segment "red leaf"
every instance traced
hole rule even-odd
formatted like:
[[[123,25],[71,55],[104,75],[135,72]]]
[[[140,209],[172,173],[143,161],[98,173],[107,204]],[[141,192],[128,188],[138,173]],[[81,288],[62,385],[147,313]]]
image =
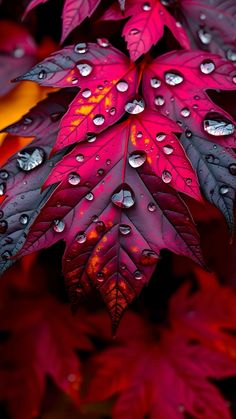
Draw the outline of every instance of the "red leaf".
[[[104,19],[123,19],[131,16],[130,20],[125,24],[123,32],[132,60],[136,60],[143,54],[149,51],[152,46],[156,44],[163,35],[164,31],[164,26],[168,27],[176,38],[184,48],[189,48],[189,41],[185,32],[182,27],[177,24],[175,20],[162,5],[158,0],[152,0],[146,3],[141,0],[127,0],[124,14],[122,15],[115,5],[104,14]]]
[[[130,418],[141,419],[147,415],[151,418],[175,419],[182,418],[186,416],[201,417],[212,419],[231,419],[228,405],[214,385],[208,379],[218,380],[236,374],[235,337],[226,330],[234,330],[236,326],[235,295],[231,290],[218,285],[214,278],[203,278],[200,290],[194,293],[189,293],[189,285],[184,285],[170,302],[170,312],[167,330],[147,323],[145,328],[141,319],[133,317],[131,326],[128,314],[121,324],[119,332],[120,336],[116,346],[110,347],[95,357],[91,370],[93,371],[88,393],[85,402],[92,402],[105,399],[118,394],[113,410],[112,418]],[[130,332],[128,337],[123,331],[128,328]],[[211,304],[213,297],[216,304]]]

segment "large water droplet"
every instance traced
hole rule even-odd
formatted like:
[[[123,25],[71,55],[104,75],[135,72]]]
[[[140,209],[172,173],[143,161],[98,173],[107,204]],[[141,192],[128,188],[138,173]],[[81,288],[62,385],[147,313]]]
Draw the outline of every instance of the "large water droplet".
[[[231,175],[236,176],[236,164],[234,163],[232,164],[230,164],[228,168],[229,171]]]
[[[161,86],[161,82],[158,78],[154,77],[150,79],[150,81],[151,87],[155,88],[155,89]]]
[[[145,107],[145,103],[143,99],[135,99],[129,102],[125,105],[125,111],[129,113],[135,115],[133,114],[138,114],[144,111]]]
[[[83,42],[81,43],[79,43],[75,45],[74,50],[75,52],[79,54],[83,54],[87,52],[88,48],[87,44]]]
[[[87,88],[83,90],[82,93],[81,93],[84,98],[89,98],[91,95],[92,94],[90,89]]]
[[[122,80],[118,82],[116,86],[116,89],[120,92],[125,92],[127,91],[129,87],[127,82],[124,80]]]
[[[150,249],[144,249],[142,252],[140,260],[140,262],[142,265],[149,266],[154,264],[158,261],[158,257],[157,253]]]
[[[125,224],[120,224],[119,227],[119,231],[121,235],[126,236],[130,234],[131,232],[131,227],[129,225]]]
[[[1,220],[0,223],[0,234],[2,234],[6,233],[8,226],[8,225],[7,221],[3,220]]]
[[[62,220],[57,219],[53,221],[53,230],[57,233],[62,233],[64,231],[65,227],[65,222]]]
[[[203,29],[200,29],[198,32],[198,34],[199,38],[202,43],[202,44],[207,45],[209,45],[212,39],[212,37],[211,33],[210,33]]]
[[[29,220],[29,218],[27,214],[22,214],[19,219],[20,223],[23,225],[27,225]]]
[[[128,184],[124,183],[123,183],[115,190],[111,198],[113,204],[121,208],[126,209],[130,208],[134,205],[135,201],[135,196],[133,191]]]
[[[90,75],[93,69],[92,66],[87,63],[79,63],[81,64],[77,64],[77,66],[76,66],[79,71],[79,72],[82,77],[86,77],[86,76]]]
[[[204,60],[200,65],[200,69],[202,73],[207,75],[212,73],[215,69],[215,65],[213,61],[209,60]]]
[[[80,182],[81,178],[80,177],[76,172],[73,172],[69,174],[68,177],[68,182],[70,185],[77,186]]]
[[[191,115],[189,114],[191,113],[189,109],[187,108],[183,108],[180,113],[182,117],[183,116],[185,118]]]
[[[146,153],[142,151],[136,151],[130,154],[128,159],[130,166],[134,168],[138,168],[142,166],[145,163],[146,159]]]
[[[162,173],[162,179],[164,183],[170,183],[172,179],[172,176],[170,172],[166,170],[165,169]]]
[[[102,114],[98,114],[93,118],[93,122],[96,126],[100,126],[104,124],[105,120],[104,116]]]
[[[235,127],[232,122],[223,116],[215,112],[211,112],[206,115],[206,116],[203,122],[203,127],[205,131],[209,134],[213,136],[227,136],[233,134],[235,130]]]
[[[6,190],[6,186],[5,183],[1,183],[0,186],[0,196],[3,196],[4,195]]]
[[[18,155],[17,162],[20,169],[27,172],[32,170],[36,168],[42,164],[45,156],[45,153],[43,149],[37,148],[28,148],[18,153]]]
[[[225,185],[222,185],[219,190],[219,191],[221,195],[225,195],[229,192],[229,188]]]
[[[156,136],[156,141],[160,142],[164,140],[166,138],[166,134],[161,132],[162,133],[158,133]]]
[[[167,155],[169,155],[173,153],[173,147],[170,145],[165,145],[163,148],[164,153]]]
[[[178,72],[174,70],[175,71],[170,71],[165,73],[165,82],[169,85],[174,86],[178,85],[182,83],[184,79],[182,75]]]
[[[83,232],[79,232],[78,235],[77,235],[75,240],[80,244],[82,244],[86,242],[86,234]]]

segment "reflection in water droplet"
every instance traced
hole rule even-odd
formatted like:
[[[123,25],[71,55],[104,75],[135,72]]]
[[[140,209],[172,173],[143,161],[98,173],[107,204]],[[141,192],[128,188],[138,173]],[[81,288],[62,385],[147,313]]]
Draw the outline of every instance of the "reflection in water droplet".
[[[116,86],[116,89],[120,92],[125,92],[127,91],[129,87],[127,82],[123,80],[122,80],[118,82]]]
[[[145,103],[143,99],[135,99],[129,102],[125,105],[125,111],[131,114],[138,114],[144,111],[145,107]]]
[[[45,70],[41,70],[38,75],[38,79],[41,80],[45,79],[47,75]]]
[[[149,2],[145,2],[144,4],[143,2],[142,9],[144,11],[150,11],[151,10],[151,6]]]
[[[84,160],[84,155],[83,154],[79,154],[76,156],[76,160],[79,162],[83,162]]]
[[[222,185],[219,190],[220,194],[223,195],[227,194],[229,192],[229,188],[225,185]]]
[[[86,76],[90,75],[93,69],[92,66],[86,63],[79,63],[81,64],[77,64],[77,66],[76,66],[79,71],[79,72],[82,77],[86,77]]]
[[[83,90],[82,93],[81,93],[84,98],[89,98],[91,95],[91,90],[87,88]]]
[[[209,60],[204,60],[200,65],[200,69],[202,73],[207,75],[212,73],[215,69],[215,65],[213,61]]]
[[[156,136],[156,140],[159,142],[163,141],[166,137],[166,134],[164,133],[158,133]]]
[[[165,145],[163,148],[164,153],[167,155],[168,155],[172,154],[174,149],[173,148],[171,145]]]
[[[74,50],[75,52],[79,54],[83,54],[87,52],[88,48],[87,44],[82,42],[83,43],[79,43],[75,45]]]
[[[130,234],[131,232],[131,227],[129,225],[125,224],[120,224],[119,227],[119,231],[121,235],[126,236]]]
[[[134,273],[134,278],[137,280],[141,280],[143,276],[141,272],[138,270],[137,269]]]
[[[56,233],[60,233],[64,231],[65,227],[65,222],[62,220],[57,219],[53,221],[53,229]]]
[[[181,115],[182,116],[186,118],[186,117],[190,116],[190,112],[191,113],[189,109],[187,108],[183,108],[180,113]]]
[[[0,223],[0,234],[2,234],[6,233],[8,226],[8,225],[7,221],[3,220],[1,220]]]
[[[43,150],[39,148],[28,148],[18,153],[18,155],[17,162],[20,169],[27,172],[32,170],[36,168],[42,164],[45,156],[44,150]]]
[[[155,204],[151,202],[151,203],[148,204],[148,207],[147,207],[150,212],[152,212],[156,211],[156,205]]]
[[[116,109],[117,108],[113,107],[109,110],[110,115],[113,116],[116,114]]]
[[[93,193],[89,192],[90,193],[86,194],[85,198],[89,201],[91,201],[95,198],[94,197]]]
[[[134,205],[135,201],[135,196],[133,191],[128,184],[124,183],[123,183],[115,190],[111,198],[113,204],[121,208],[126,209],[130,208]]]
[[[100,126],[104,124],[105,120],[104,116],[100,114],[96,115],[93,119],[93,123],[97,126]]]
[[[156,96],[154,100],[154,104],[157,106],[163,106],[165,102],[165,100],[163,96]]]
[[[138,168],[142,166],[145,163],[146,159],[146,153],[142,151],[136,151],[130,154],[128,159],[130,166],[134,168]]]
[[[103,48],[107,48],[109,45],[109,41],[105,38],[98,38],[97,40],[97,44],[101,47]]]
[[[165,82],[169,85],[174,86],[178,85],[182,83],[184,79],[182,75],[179,72],[175,71],[165,72]]]
[[[75,239],[77,243],[82,244],[86,241],[86,234],[83,232],[79,232],[76,237]]]
[[[206,116],[203,122],[203,126],[204,130],[205,131],[209,134],[215,136],[225,136],[233,134],[235,130],[235,128],[232,122],[223,116],[219,114],[214,112],[209,112]]]
[[[6,190],[6,186],[5,183],[1,183],[0,186],[0,196],[3,196],[4,195]]]
[[[23,225],[27,225],[29,220],[29,218],[26,214],[22,214],[19,219],[20,223]]]
[[[202,43],[202,44],[207,45],[209,45],[212,39],[212,37],[211,33],[210,33],[203,29],[200,29],[198,32],[198,34],[199,38]]]
[[[77,186],[80,182],[80,176],[75,172],[73,172],[69,174],[68,177],[68,182],[70,185]]]
[[[87,137],[87,141],[90,143],[94,143],[92,142],[96,141],[96,135],[93,133],[87,133],[86,135]]]
[[[162,173],[162,179],[164,183],[170,183],[172,179],[172,176],[170,172],[166,170],[165,169]]]
[[[154,264],[158,261],[158,257],[157,253],[150,249],[144,249],[142,252],[140,260],[140,263],[145,266],[149,266]]]
[[[236,164],[232,163],[234,164],[230,164],[228,168],[229,171],[231,175],[236,176]]]
[[[155,89],[161,86],[161,81],[155,77],[153,78],[151,78],[150,81],[151,87],[155,88]]]

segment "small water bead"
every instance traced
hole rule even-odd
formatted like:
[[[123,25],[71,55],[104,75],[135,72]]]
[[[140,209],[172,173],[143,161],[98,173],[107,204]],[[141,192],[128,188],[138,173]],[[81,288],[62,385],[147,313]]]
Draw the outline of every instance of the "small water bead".
[[[137,269],[134,273],[134,278],[137,280],[141,280],[143,278],[143,274],[138,270]]]
[[[165,72],[165,82],[169,85],[174,86],[178,85],[182,83],[184,79],[182,75],[179,72],[175,71]]]
[[[3,196],[4,195],[6,190],[6,186],[5,183],[1,183],[0,186],[0,196]]]
[[[165,140],[166,136],[166,134],[161,132],[162,133],[158,133],[156,136],[156,141],[161,142],[164,140]]]
[[[13,254],[9,251],[5,251],[1,254],[1,258],[6,261],[10,259],[12,255]]]
[[[47,74],[45,70],[41,70],[38,74],[38,79],[40,80],[44,80],[46,78]]]
[[[232,164],[230,164],[228,168],[229,171],[231,175],[236,176],[236,164],[234,163]]]
[[[143,2],[142,9],[144,11],[150,11],[151,10],[151,6],[149,2],[145,2],[144,4]]]
[[[120,224],[119,227],[119,231],[121,235],[126,236],[130,234],[131,232],[131,227],[129,225],[125,224]]]
[[[133,191],[128,184],[124,183],[122,183],[114,192],[112,195],[111,199],[114,205],[116,205],[118,207],[125,209],[131,208],[135,203],[135,196]]]
[[[109,159],[107,159],[106,162],[107,165],[110,165],[111,164],[111,160]]]
[[[20,169],[27,172],[32,170],[36,168],[42,164],[44,160],[45,154],[44,150],[39,148],[28,148],[18,153],[17,163]]]
[[[140,30],[135,28],[134,28],[130,30],[129,35],[133,36],[134,35],[138,35],[140,32]]]
[[[212,163],[214,163],[215,159],[214,155],[210,154],[208,155],[206,155],[205,158],[207,162],[211,164]]]
[[[233,83],[236,84],[236,76],[235,74],[232,78]]]
[[[140,263],[145,266],[149,266],[155,264],[158,260],[158,256],[156,252],[150,249],[144,249],[142,252],[140,260]]]
[[[200,20],[204,21],[205,19],[206,21],[206,15],[203,13],[201,13],[200,16]]]
[[[103,85],[98,85],[97,89],[98,87],[98,90],[103,90],[104,86],[103,88]]]
[[[65,227],[65,222],[62,220],[57,219],[53,221],[53,230],[57,233],[62,233],[64,231]]]
[[[21,58],[25,55],[25,51],[23,47],[19,46],[16,46],[13,51],[13,56],[16,58]]]
[[[23,225],[27,225],[29,220],[29,218],[27,214],[22,214],[19,219],[20,223]]]
[[[164,153],[167,155],[168,155],[172,154],[174,150],[172,146],[170,145],[165,145],[163,148]]]
[[[75,173],[77,172],[73,172],[69,174],[68,177],[68,183],[73,186],[77,186],[80,182],[81,178],[80,178],[79,174]]]
[[[96,223],[96,227],[95,227],[97,232],[100,233],[101,233],[106,231],[106,227],[104,222],[102,221],[97,221]]]
[[[82,96],[85,98],[89,98],[91,95],[92,94],[90,89],[87,88],[82,91]]]
[[[104,282],[105,276],[105,275],[102,271],[97,273],[97,278],[98,282]]]
[[[86,239],[86,234],[83,232],[79,232],[76,237],[75,239],[77,243],[81,244],[85,243],[87,238]]]
[[[125,111],[129,113],[130,114],[135,115],[140,113],[144,111],[145,107],[145,103],[143,99],[142,98],[140,99],[135,99],[131,101],[126,103],[125,107]]]
[[[97,175],[101,176],[105,173],[104,169],[100,168],[102,169],[98,169],[97,171]]]
[[[172,176],[170,172],[166,170],[165,169],[162,173],[162,178],[163,182],[167,184],[171,182],[172,178]]]
[[[147,207],[148,209],[148,211],[153,212],[155,212],[157,208],[156,207],[156,203],[155,205],[152,201],[151,203],[149,203]]]
[[[192,132],[190,130],[186,130],[185,134],[187,138],[191,138],[192,136]]]
[[[91,74],[92,70],[93,70],[92,66],[87,63],[79,63],[81,64],[77,64],[77,66],[76,66],[79,71],[79,72],[82,77],[86,77]]]
[[[86,134],[87,138],[87,141],[90,143],[92,143],[96,141],[96,135],[93,133],[88,133]]]
[[[83,43],[79,43],[75,45],[74,49],[75,53],[82,54],[86,53],[88,51],[88,47],[86,43],[82,42]]]
[[[99,220],[99,217],[96,215],[95,215],[91,217],[91,221],[95,223]]]
[[[190,116],[191,113],[189,109],[187,108],[183,108],[180,113],[182,117],[183,116],[185,118],[189,116]]]
[[[116,113],[116,109],[117,108],[113,107],[109,110],[109,114],[112,116],[114,116]]]
[[[9,176],[9,173],[5,170],[0,170],[0,178],[3,180],[7,180]]]
[[[98,114],[93,118],[93,122],[96,126],[100,126],[104,124],[105,120],[104,116],[102,114]]]
[[[95,159],[98,161],[99,159],[100,161],[100,155],[96,155]]]
[[[192,183],[192,179],[190,178],[186,178],[185,182],[186,182],[187,185],[191,185]]]
[[[236,51],[231,50],[233,49],[228,49],[230,50],[227,50],[226,54],[226,58],[231,61],[236,61]]]
[[[31,125],[33,121],[33,119],[29,117],[23,117],[23,124],[27,126],[27,125]]]
[[[209,60],[204,60],[200,65],[200,69],[202,73],[207,75],[212,73],[215,69],[215,65],[213,61]]]
[[[74,85],[78,83],[78,78],[74,78],[76,77],[72,78],[71,83]]]
[[[157,106],[163,106],[165,104],[165,100],[163,96],[156,96],[154,100],[154,104]]]
[[[138,131],[136,135],[137,137],[138,138],[142,138],[143,134],[140,130],[139,133]]]
[[[198,34],[199,38],[202,43],[202,44],[207,45],[209,45],[212,39],[212,34],[203,29],[200,29],[198,32]]]
[[[161,82],[158,78],[154,77],[150,79],[150,83],[151,87],[155,88],[155,89],[161,86]]]
[[[78,154],[76,157],[76,161],[79,162],[83,162],[84,160],[84,155],[82,154]]]
[[[222,185],[219,190],[219,191],[221,195],[225,195],[229,192],[229,188],[225,185]]]
[[[1,220],[0,223],[0,234],[2,234],[6,233],[8,226],[8,225],[7,221],[3,220]]]
[[[142,166],[145,163],[146,159],[146,153],[142,151],[136,151],[130,154],[128,159],[130,166],[134,168],[138,168]]]
[[[105,38],[98,38],[97,41],[97,43],[100,47],[105,48],[109,47],[109,45],[110,45],[108,40]]]
[[[122,80],[118,82],[116,86],[116,88],[119,92],[123,92],[122,93],[127,91],[129,87],[128,83],[124,80]]]
[[[92,192],[88,192],[90,193],[86,194],[85,198],[87,199],[85,200],[92,201],[93,201],[94,197],[93,193]]]
[[[213,136],[227,136],[233,134],[235,130],[235,127],[232,122],[223,116],[215,112],[211,112],[206,115],[206,116],[203,122],[203,129],[209,134]]]

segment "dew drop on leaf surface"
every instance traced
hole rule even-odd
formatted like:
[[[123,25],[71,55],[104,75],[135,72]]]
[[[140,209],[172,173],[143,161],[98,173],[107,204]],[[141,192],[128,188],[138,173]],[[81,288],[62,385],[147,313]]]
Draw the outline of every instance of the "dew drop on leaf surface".
[[[138,168],[142,166],[145,163],[146,159],[146,153],[142,151],[136,151],[130,154],[128,159],[130,166],[134,168]]]
[[[90,75],[93,69],[91,65],[87,63],[78,63],[80,64],[76,64],[78,65],[76,66],[79,71],[79,72],[82,77],[86,77]]]
[[[75,45],[74,50],[75,52],[79,54],[83,54],[87,52],[88,48],[87,44],[85,43],[79,43]]]
[[[162,179],[164,183],[170,183],[172,179],[172,176],[170,172],[166,170],[164,170],[162,174]]]
[[[182,75],[179,73],[175,71],[165,72],[165,81],[168,85],[173,86],[174,86],[178,85],[182,83],[184,79]]]
[[[80,182],[80,176],[75,172],[73,172],[69,174],[68,177],[68,182],[70,185],[77,186]]]
[[[42,149],[38,148],[28,148],[18,153],[17,163],[20,169],[27,172],[32,170],[36,168],[42,164],[45,156],[45,152]]]
[[[123,92],[122,93],[127,91],[129,87],[127,82],[123,80],[122,80],[118,82],[116,86],[116,88],[119,92]]]
[[[150,79],[150,83],[151,87],[155,88],[155,89],[161,86],[161,81],[155,77],[154,77]]]
[[[212,39],[212,37],[211,33],[210,33],[203,29],[200,29],[198,32],[198,34],[199,38],[202,43],[202,44],[207,45],[209,45]]]
[[[115,206],[125,209],[131,208],[135,203],[135,196],[133,191],[129,185],[125,183],[123,183],[115,190],[111,198],[112,201]]]
[[[140,261],[141,264],[147,266],[155,264],[158,260],[158,256],[157,253],[150,249],[144,249],[142,252],[141,256]]]
[[[219,114],[214,112],[207,114],[203,122],[203,125],[204,131],[213,136],[225,136],[233,134],[235,130],[235,128],[232,122]]]
[[[75,240],[80,244],[82,244],[86,242],[86,234],[83,232],[79,232],[81,233],[78,233]]]
[[[27,225],[29,220],[29,218],[26,214],[22,214],[19,219],[20,223],[23,225]]]
[[[215,69],[215,65],[213,61],[209,60],[204,60],[200,65],[200,69],[202,73],[207,75],[212,73]]]
[[[125,111],[129,113],[130,114],[138,114],[144,111],[145,107],[145,103],[143,99],[134,99],[134,100],[127,102],[127,104],[125,106]]]
[[[57,219],[53,221],[53,230],[57,233],[62,233],[64,231],[65,227],[65,222],[62,220]]]
[[[125,224],[120,224],[119,227],[119,231],[121,235],[126,236],[130,234],[131,232],[131,227],[129,225]]]

